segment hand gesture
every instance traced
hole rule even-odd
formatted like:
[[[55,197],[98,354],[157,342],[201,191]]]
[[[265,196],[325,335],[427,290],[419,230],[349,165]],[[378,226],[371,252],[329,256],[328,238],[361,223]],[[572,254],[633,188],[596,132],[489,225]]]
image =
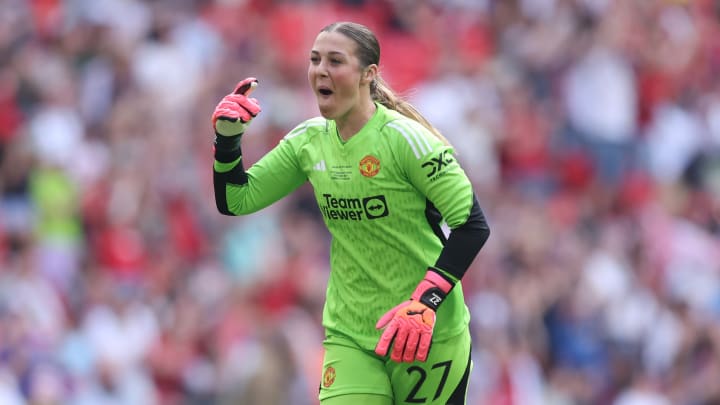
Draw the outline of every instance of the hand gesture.
[[[248,97],[258,85],[258,79],[251,77],[243,80],[238,83],[232,93],[225,96],[217,105],[212,115],[212,123],[216,134],[223,136],[231,136],[240,135],[244,133],[251,120],[260,113],[261,109],[257,99]]]

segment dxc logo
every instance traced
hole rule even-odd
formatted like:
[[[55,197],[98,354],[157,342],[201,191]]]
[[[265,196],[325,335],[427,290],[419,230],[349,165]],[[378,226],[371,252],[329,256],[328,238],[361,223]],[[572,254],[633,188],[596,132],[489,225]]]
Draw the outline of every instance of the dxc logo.
[[[427,175],[428,179],[432,177],[439,173],[445,167],[452,163],[454,160],[451,153],[447,150],[440,152],[437,156],[432,158],[428,161],[422,164],[422,168],[429,168]]]

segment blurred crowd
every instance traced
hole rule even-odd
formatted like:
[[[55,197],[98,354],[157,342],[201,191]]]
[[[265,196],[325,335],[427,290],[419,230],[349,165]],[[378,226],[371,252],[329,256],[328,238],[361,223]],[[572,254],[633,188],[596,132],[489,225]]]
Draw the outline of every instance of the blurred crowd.
[[[318,30],[331,21],[351,20],[370,26],[382,42],[381,73],[388,83],[418,107],[456,147],[493,232],[463,282],[472,316],[474,366],[467,403],[474,405],[720,405],[720,0],[296,0],[3,0],[0,15],[0,405],[315,404],[322,356],[320,318],[328,270],[328,237],[308,186],[262,212],[245,217],[222,217],[213,202],[211,113],[218,100],[245,76],[259,77],[257,96],[264,109],[243,139],[245,162],[255,162],[298,122],[318,114],[306,77],[308,50]]]

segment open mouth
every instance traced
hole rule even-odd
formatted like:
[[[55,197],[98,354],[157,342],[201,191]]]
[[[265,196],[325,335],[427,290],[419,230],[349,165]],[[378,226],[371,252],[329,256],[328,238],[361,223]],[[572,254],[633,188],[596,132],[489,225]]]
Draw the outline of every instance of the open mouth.
[[[333,91],[328,88],[322,87],[320,88],[318,88],[318,93],[324,96],[328,96],[334,93],[333,92]]]

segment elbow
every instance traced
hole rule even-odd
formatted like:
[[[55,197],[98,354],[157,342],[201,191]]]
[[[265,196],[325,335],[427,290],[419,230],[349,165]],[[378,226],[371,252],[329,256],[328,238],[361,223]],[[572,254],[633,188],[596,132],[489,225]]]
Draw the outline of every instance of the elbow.
[[[466,235],[468,242],[472,244],[477,252],[483,247],[489,238],[490,234],[490,229],[486,221],[482,218],[478,218],[477,220],[469,222],[463,227],[463,231]]]
[[[236,216],[236,214],[232,212],[229,208],[225,199],[215,198],[216,203],[216,207],[219,213],[226,216]]]
[[[218,212],[223,215],[226,216],[237,216],[237,215],[227,210],[220,210],[219,208]]]
[[[467,224],[469,229],[471,229],[474,234],[480,249],[484,245],[489,238],[491,231],[487,220],[478,202],[477,198],[473,194],[473,203],[470,216]]]
[[[485,224],[484,222],[484,227],[483,225],[478,233],[478,239],[479,247],[483,247],[489,238],[490,234],[490,229],[486,222]]]

